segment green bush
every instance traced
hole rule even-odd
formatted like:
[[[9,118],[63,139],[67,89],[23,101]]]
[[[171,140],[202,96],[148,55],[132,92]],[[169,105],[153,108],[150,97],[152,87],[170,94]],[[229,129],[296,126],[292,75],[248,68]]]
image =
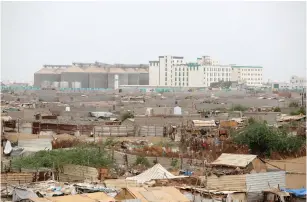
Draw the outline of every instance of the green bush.
[[[300,107],[300,109],[296,111],[291,112],[290,115],[300,115],[301,114],[306,115],[306,109],[304,107]]]
[[[299,106],[298,102],[290,102],[289,105],[289,107],[299,107]]]
[[[232,106],[231,111],[246,111],[248,108],[239,104],[237,105]]]
[[[12,160],[12,166],[17,169],[24,168],[36,169],[44,167],[47,168],[51,168],[60,169],[63,165],[68,164],[74,164],[93,167],[107,167],[112,165],[112,161],[106,153],[107,152],[100,152],[99,148],[80,147],[70,149],[68,150],[60,149],[48,151],[44,150],[45,151],[40,151],[32,155],[25,157],[19,157]]]
[[[279,107],[275,107],[273,111],[276,112],[281,112],[281,109]]]
[[[150,167],[150,164],[147,158],[143,156],[137,156],[136,160],[134,164],[135,165],[142,165],[146,167]]]
[[[178,168],[179,166],[179,160],[175,158],[176,159],[172,159],[171,164],[172,167],[174,168]]]
[[[265,123],[256,122],[239,131],[235,134],[232,134],[232,138],[234,142],[240,145],[248,145],[251,150],[253,154],[265,155],[270,156],[271,152],[289,153],[298,151],[304,145],[304,141],[301,137],[293,136],[288,135],[286,131],[267,126]]]

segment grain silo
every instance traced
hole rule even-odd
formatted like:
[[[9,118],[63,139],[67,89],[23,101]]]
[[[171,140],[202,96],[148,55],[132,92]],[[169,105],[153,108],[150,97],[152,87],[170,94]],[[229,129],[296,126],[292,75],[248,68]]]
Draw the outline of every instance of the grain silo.
[[[93,66],[86,69],[85,70],[86,74],[87,72],[89,76],[89,88],[108,88],[108,73],[107,69],[102,67],[97,67]]]
[[[139,68],[141,69],[138,69],[139,78],[139,82],[138,85],[149,85],[149,73],[148,69],[143,68]]]
[[[127,68],[126,70],[128,77],[128,84],[126,85],[139,85],[139,75],[137,71],[137,68]]]
[[[47,80],[49,83],[58,82],[61,80],[61,76],[60,73],[57,72],[56,69],[51,66],[44,65],[44,67],[35,73],[34,74],[34,86],[36,87],[40,87],[46,83]]]
[[[84,72],[85,71],[81,68],[76,66],[72,66],[63,71],[61,75],[61,81],[66,81],[69,83],[69,87],[72,88],[72,82],[80,82],[83,89],[84,88],[88,88],[89,86],[89,78],[88,73]]]

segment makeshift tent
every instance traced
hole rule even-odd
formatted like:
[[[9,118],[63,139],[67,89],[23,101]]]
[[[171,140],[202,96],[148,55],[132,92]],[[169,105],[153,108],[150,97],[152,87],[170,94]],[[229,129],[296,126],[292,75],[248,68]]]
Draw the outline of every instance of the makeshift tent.
[[[163,179],[168,179],[183,178],[188,176],[176,176],[167,171],[162,165],[158,164],[156,164],[151,168],[136,176],[125,178],[128,180],[136,180],[138,184],[139,183],[143,183],[148,182],[152,180]]]
[[[13,192],[12,193],[12,201],[15,202],[31,198],[37,198],[38,196],[31,190],[18,188],[14,188]]]

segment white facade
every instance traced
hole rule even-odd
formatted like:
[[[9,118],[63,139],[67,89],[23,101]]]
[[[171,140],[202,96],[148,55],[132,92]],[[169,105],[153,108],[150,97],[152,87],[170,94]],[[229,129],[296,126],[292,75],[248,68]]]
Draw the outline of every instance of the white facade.
[[[263,68],[260,66],[231,66],[231,81],[236,81],[244,83],[248,86],[261,86],[263,81]]]
[[[218,61],[212,60],[209,56],[205,56],[198,58],[196,63],[185,63],[184,57],[174,56],[159,56],[159,60],[155,61],[149,61],[149,86],[163,86],[186,87],[208,87],[213,82],[217,82],[222,80],[226,81],[230,81],[231,75],[231,65],[219,65]]]
[[[290,83],[292,87],[292,89],[301,89],[306,88],[306,78],[302,77],[294,76],[292,76],[290,80]]]

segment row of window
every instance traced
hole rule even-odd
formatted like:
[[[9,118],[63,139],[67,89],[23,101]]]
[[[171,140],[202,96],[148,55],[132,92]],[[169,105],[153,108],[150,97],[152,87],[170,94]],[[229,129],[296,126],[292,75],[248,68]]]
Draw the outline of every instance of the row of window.
[[[261,71],[263,69],[259,68],[254,68],[250,69],[240,69],[243,71]]]
[[[230,72],[231,71],[230,68],[208,68],[204,67],[204,73],[207,69],[207,71],[215,71]]]
[[[215,82],[223,80],[224,81],[230,81],[230,79],[228,78],[220,79],[222,78],[207,78],[207,81],[211,81]],[[206,78],[203,79],[206,80]]]
[[[260,78],[241,78],[244,80],[263,80]],[[240,78],[239,77],[239,79],[240,79]]]
[[[207,76],[230,76],[230,73],[207,73]],[[205,74],[205,73],[204,72],[204,74]]]

